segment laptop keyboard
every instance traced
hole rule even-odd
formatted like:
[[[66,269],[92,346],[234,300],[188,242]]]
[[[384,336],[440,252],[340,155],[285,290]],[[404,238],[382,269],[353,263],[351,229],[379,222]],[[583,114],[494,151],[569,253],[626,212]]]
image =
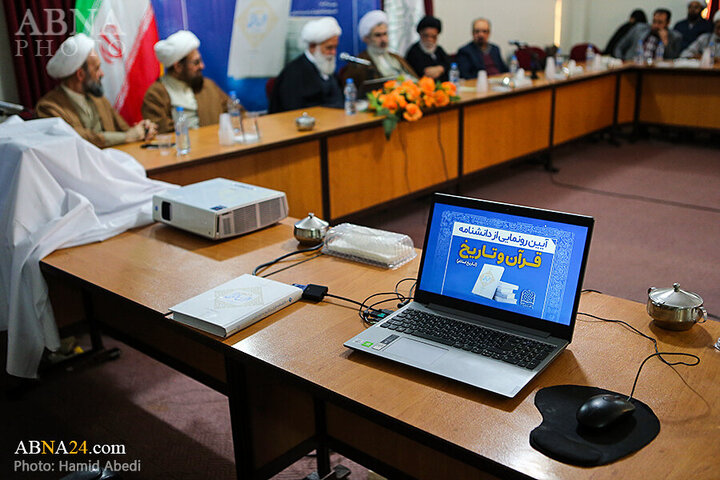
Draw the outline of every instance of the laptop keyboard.
[[[502,361],[532,370],[540,364],[555,347],[553,345],[519,336],[412,309],[407,309],[384,323],[379,326],[460,349]]]

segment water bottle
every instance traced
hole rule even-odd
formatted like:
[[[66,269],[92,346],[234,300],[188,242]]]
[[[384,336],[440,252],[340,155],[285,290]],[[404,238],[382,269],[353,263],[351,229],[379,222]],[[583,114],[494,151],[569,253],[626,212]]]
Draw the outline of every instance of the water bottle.
[[[710,41],[707,48],[709,51],[710,62],[710,66],[714,66],[715,57],[716,45],[715,41],[714,36],[713,36]]]
[[[184,155],[190,153],[190,142],[188,130],[188,123],[183,107],[176,107],[175,131],[177,155]]]
[[[664,54],[665,48],[663,42],[659,42],[656,48],[655,53],[655,62],[662,62],[664,59]]]
[[[240,135],[242,132],[242,127],[241,116],[242,110],[240,102],[237,96],[235,91],[229,91],[229,98],[227,104],[227,111],[230,117],[232,127],[234,135]]]
[[[511,74],[514,75],[517,73],[519,67],[519,63],[517,57],[513,54],[510,61],[509,69]]]
[[[448,80],[456,86],[456,89],[459,93],[460,85],[460,72],[457,64],[453,62],[450,67],[448,74]]]
[[[637,43],[636,48],[634,61],[636,65],[642,65],[644,62],[644,50],[645,52],[643,41],[641,38]]]
[[[586,57],[586,66],[588,70],[592,70],[594,67],[595,55],[595,51],[592,45],[593,44],[588,44],[585,57]]]
[[[346,115],[352,115],[356,113],[356,109],[357,89],[352,78],[348,78],[346,81],[346,84],[344,88],[344,108]]]
[[[556,72],[562,72],[563,65],[563,61],[561,55],[561,50],[558,46],[555,56]]]

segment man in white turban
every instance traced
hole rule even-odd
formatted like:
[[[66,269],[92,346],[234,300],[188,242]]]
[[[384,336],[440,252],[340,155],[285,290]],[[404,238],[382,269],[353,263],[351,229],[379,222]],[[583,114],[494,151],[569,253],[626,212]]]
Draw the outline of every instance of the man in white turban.
[[[370,61],[373,65],[367,66],[354,63],[349,63],[342,75],[343,83],[348,78],[353,78],[359,90],[363,90],[364,81],[382,78],[395,78],[399,76],[411,79],[417,79],[417,75],[411,66],[400,56],[388,51],[389,42],[388,33],[388,16],[381,10],[372,10],[364,15],[360,20],[358,26],[359,37],[367,44],[367,50],[359,54],[358,57]]]
[[[174,128],[174,112],[177,107],[183,107],[187,119],[191,128],[216,124],[219,120],[219,115],[227,109],[228,96],[210,79],[203,76],[204,63],[199,52],[200,41],[192,32],[181,30],[154,45],[155,54],[165,69],[165,74],[150,86],[145,94],[142,109],[143,116],[156,122],[161,133],[172,132]]]
[[[46,66],[47,72],[52,78],[60,79],[61,83],[41,98],[36,107],[38,117],[60,117],[76,130],[83,138],[101,148],[124,143],[151,139],[157,133],[157,126],[149,120],[143,120],[131,128],[103,95],[101,62],[94,48],[96,43],[83,33],[65,39]]]
[[[270,94],[269,112],[273,113],[316,106],[325,106],[339,108],[343,107],[343,94],[340,87],[339,80],[335,72],[336,66],[336,57],[339,38],[342,32],[337,20],[332,17],[324,17],[307,22],[301,32],[301,41],[305,49],[303,53],[286,65],[276,80]]]

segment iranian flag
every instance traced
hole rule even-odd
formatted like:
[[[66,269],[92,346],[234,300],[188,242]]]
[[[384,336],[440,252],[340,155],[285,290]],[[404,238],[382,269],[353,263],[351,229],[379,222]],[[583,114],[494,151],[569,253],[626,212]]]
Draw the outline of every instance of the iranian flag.
[[[160,70],[153,48],[158,39],[155,17],[150,0],[76,0],[75,15],[77,32],[89,35],[96,41],[96,49],[101,61],[101,67],[105,75],[102,81],[106,96],[119,112],[131,125],[141,120],[141,108],[144,94],[149,86],[158,78]]]

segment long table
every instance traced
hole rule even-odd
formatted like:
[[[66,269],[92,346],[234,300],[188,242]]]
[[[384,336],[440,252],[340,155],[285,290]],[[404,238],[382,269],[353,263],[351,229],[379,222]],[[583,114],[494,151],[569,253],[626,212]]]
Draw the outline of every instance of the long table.
[[[579,311],[626,321],[658,340],[660,351],[695,353],[702,361],[696,368],[677,367],[675,372],[655,359],[644,366],[635,395],[653,409],[662,423],[659,436],[642,450],[613,464],[589,469],[566,465],[548,458],[531,448],[527,437],[542,418],[532,402],[539,388],[560,384],[593,385],[628,394],[640,361],[653,351],[651,343],[621,326],[579,316],[573,341],[562,355],[512,400],[397,364],[347,350],[341,344],[364,328],[354,307],[333,298],[317,304],[300,301],[224,340],[168,319],[168,307],[253,269],[258,264],[299,248],[292,236],[292,220],[249,235],[216,243],[158,224],[124,233],[104,242],[56,251],[42,261],[41,267],[51,285],[61,284],[84,297],[86,317],[114,336],[229,396],[238,478],[267,478],[313,449],[317,449],[320,473],[328,472],[327,448],[331,448],[391,478],[533,478],[538,479],[673,478],[716,479],[720,440],[720,413],[713,403],[720,394],[720,353],[711,346],[720,334],[720,323],[708,322],[683,333],[656,329],[641,304],[596,293],[584,293]],[[417,276],[418,259],[393,271],[323,255],[312,259],[305,253],[297,260],[288,260],[271,269],[279,282],[327,284],[331,293],[358,300],[378,291],[392,291],[398,279]]]
[[[316,107],[305,110],[317,120],[315,130],[308,132],[297,132],[294,121],[303,111],[294,111],[259,117],[262,141],[248,145],[219,146],[216,125],[190,132],[192,151],[186,156],[162,156],[157,150],[141,149],[139,143],[117,147],[134,156],[145,168],[150,177],[183,185],[216,177],[224,177],[287,192],[291,216],[302,218],[312,211],[327,220],[338,221],[357,213],[407,197],[455,185],[467,177],[504,162],[537,154],[549,155],[556,146],[596,132],[628,124],[636,126],[643,124],[718,130],[720,125],[720,84],[720,68],[703,69],[625,66],[600,72],[589,72],[558,81],[534,80],[530,86],[509,91],[480,93],[461,91],[459,102],[430,113],[416,122],[401,122],[389,140],[385,139],[380,119],[367,112],[348,117],[340,110]]]

